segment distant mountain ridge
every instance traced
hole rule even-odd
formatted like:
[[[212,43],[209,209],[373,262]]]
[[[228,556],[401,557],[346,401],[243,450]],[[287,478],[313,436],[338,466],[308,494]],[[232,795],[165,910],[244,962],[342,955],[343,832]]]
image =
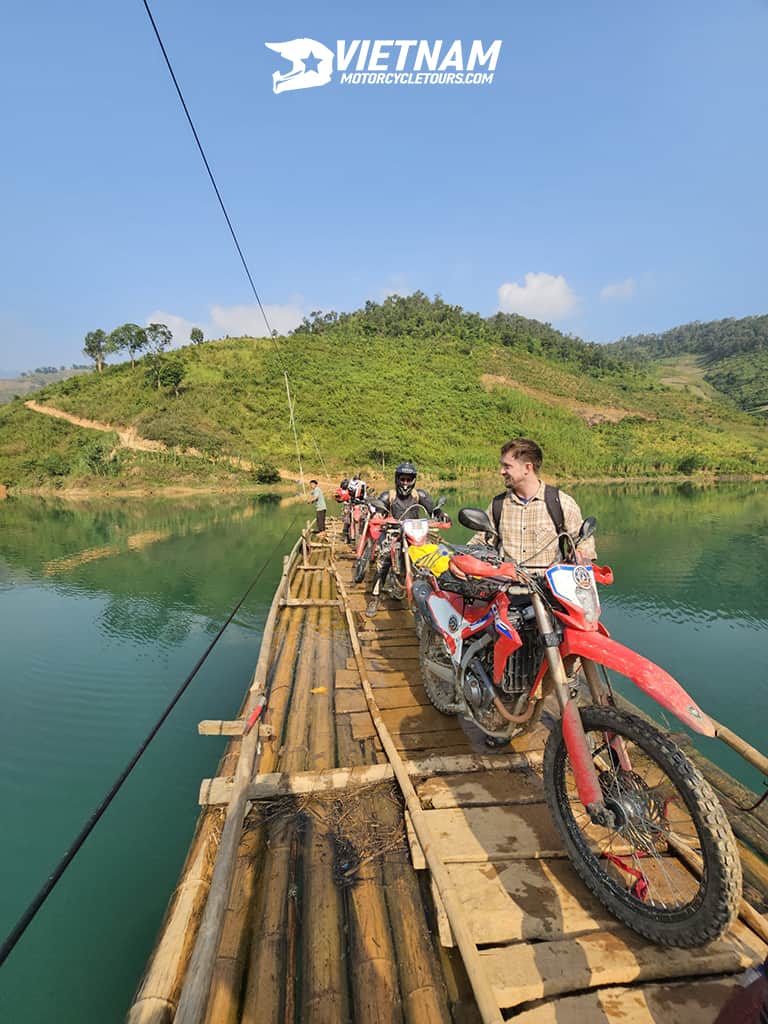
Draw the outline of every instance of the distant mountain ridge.
[[[559,479],[620,478],[694,473],[723,474],[768,473],[768,438],[761,424],[716,395],[666,387],[657,372],[626,361],[608,348],[565,335],[546,324],[506,313],[486,318],[418,292],[407,297],[392,296],[349,313],[312,313],[291,336],[271,339],[231,338],[188,346],[166,353],[76,376],[35,392],[37,401],[80,418],[131,430],[136,438],[163,443],[164,452],[125,450],[117,437],[34,413],[19,400],[0,408],[0,482],[13,487],[85,487],[102,475],[128,486],[199,482],[204,479],[235,486],[279,468],[287,476],[297,476],[296,454],[287,410],[284,371],[290,380],[304,471],[343,476],[354,470],[389,474],[402,458],[415,459],[422,474],[450,481],[497,473],[499,444],[516,435],[535,437],[545,451],[545,475]]]
[[[704,323],[694,322],[676,327],[662,333],[627,336],[604,347],[613,355],[647,368],[664,363],[667,369],[674,366],[674,361],[686,356],[694,356],[701,373],[701,379],[749,413],[765,416],[768,411],[768,314],[738,318],[729,318]]]

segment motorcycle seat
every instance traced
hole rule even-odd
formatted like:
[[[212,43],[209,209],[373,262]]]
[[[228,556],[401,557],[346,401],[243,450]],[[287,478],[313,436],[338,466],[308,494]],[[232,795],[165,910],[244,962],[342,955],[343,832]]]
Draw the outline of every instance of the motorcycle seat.
[[[451,560],[450,566],[469,576],[488,578],[502,577],[515,581],[517,577],[516,568],[514,562],[504,562],[497,566],[490,564],[471,555],[455,555]]]

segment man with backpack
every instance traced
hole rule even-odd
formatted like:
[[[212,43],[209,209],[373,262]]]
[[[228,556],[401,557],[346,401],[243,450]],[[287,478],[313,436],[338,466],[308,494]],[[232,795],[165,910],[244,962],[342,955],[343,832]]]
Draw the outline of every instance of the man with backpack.
[[[475,534],[469,543],[489,543],[497,548],[504,558],[525,563],[530,568],[545,568],[559,559],[558,534],[564,530],[575,537],[582,522],[581,510],[575,500],[567,494],[541,481],[538,475],[543,461],[543,452],[536,442],[526,438],[515,438],[501,447],[500,471],[506,486],[506,492],[496,496],[488,507],[487,513],[498,535]],[[580,560],[589,561],[596,557],[594,542],[590,537],[579,546],[578,553]]]

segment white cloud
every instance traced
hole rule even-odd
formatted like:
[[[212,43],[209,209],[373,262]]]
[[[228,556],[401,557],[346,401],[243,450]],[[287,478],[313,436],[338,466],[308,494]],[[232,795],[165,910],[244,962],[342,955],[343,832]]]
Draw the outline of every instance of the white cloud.
[[[377,290],[379,301],[383,301],[390,296],[405,296],[416,290],[409,285],[407,273],[402,272],[391,274],[385,284]]]
[[[528,272],[525,277],[523,286],[514,282],[502,284],[498,290],[499,306],[502,312],[516,313],[536,319],[555,320],[566,318],[579,310],[580,301],[562,275],[555,276],[545,273]]]
[[[161,323],[170,328],[173,334],[174,343],[179,344],[187,344],[190,339],[190,332],[193,327],[200,325],[173,314],[160,310],[156,310],[147,316],[145,321],[147,325],[151,323]]]
[[[164,323],[172,330],[175,345],[189,344],[191,328],[196,327],[202,328],[206,340],[221,338],[226,335],[234,336],[267,337],[267,328],[259,307],[255,305],[215,306],[210,307],[208,322],[192,321],[182,316],[157,309],[146,317],[146,323]],[[305,313],[297,302],[283,305],[265,305],[264,309],[272,329],[282,336],[299,325]]]
[[[623,281],[606,285],[600,290],[600,299],[603,301],[620,300],[629,300],[635,293],[636,283],[634,278],[630,277]]]
[[[258,306],[254,304],[225,307],[216,305],[211,308],[211,325],[212,335],[216,337],[226,334],[237,336],[266,337],[268,333],[264,318]],[[265,305],[264,310],[272,330],[282,336],[299,325],[305,312],[296,304],[285,305]]]

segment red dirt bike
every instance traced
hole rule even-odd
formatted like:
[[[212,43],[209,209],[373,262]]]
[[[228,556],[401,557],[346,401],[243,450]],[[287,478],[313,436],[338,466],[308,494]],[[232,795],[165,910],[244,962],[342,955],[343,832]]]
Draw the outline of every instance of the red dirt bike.
[[[353,579],[355,583],[360,583],[365,579],[382,532],[382,526],[388,514],[386,507],[372,499],[366,501],[368,508],[368,515],[364,524],[357,543],[356,554],[356,559],[353,571]]]
[[[348,537],[350,545],[356,546],[363,533],[367,521],[371,513],[369,503],[364,499],[351,498],[349,504],[349,518]]]
[[[445,498],[439,500],[431,515],[422,505],[415,503],[405,510],[401,518],[392,516],[386,505],[375,499],[370,499],[369,503],[373,511],[370,523],[370,529],[373,542],[369,557],[376,562],[371,591],[372,596],[365,613],[370,618],[376,614],[381,593],[385,591],[396,600],[407,599],[408,605],[412,604],[413,571],[408,551],[409,545],[423,545],[428,539],[431,530],[451,528],[451,521],[441,511]],[[358,559],[354,577],[356,582],[361,582],[367,569],[367,563],[358,579]]]
[[[585,519],[577,537],[561,534],[560,543],[567,556],[549,568],[535,573],[516,563],[502,561],[492,547],[455,547],[449,570],[438,577],[420,574],[413,587],[419,625],[422,680],[431,703],[444,714],[465,716],[493,740],[503,742],[534,724],[541,714],[542,696],[554,692],[560,712],[544,748],[543,779],[546,801],[572,863],[585,884],[617,918],[653,942],[686,948],[698,947],[720,936],[735,918],[741,891],[741,866],[729,822],[712,789],[672,740],[647,721],[616,707],[606,668],[625,676],[695,732],[714,737],[714,725],[679,684],[659,666],[613,640],[601,622],[596,581],[607,585],[614,580],[610,568],[580,563],[577,545],[593,533],[597,521]],[[478,508],[459,511],[459,522],[472,530],[496,533],[487,515]],[[591,704],[578,705],[584,675]]]

